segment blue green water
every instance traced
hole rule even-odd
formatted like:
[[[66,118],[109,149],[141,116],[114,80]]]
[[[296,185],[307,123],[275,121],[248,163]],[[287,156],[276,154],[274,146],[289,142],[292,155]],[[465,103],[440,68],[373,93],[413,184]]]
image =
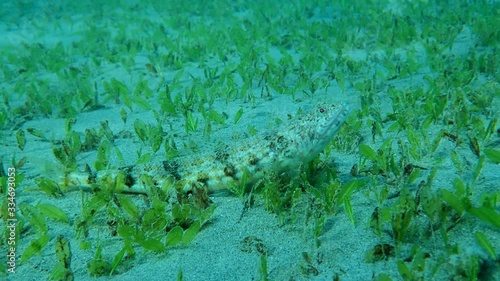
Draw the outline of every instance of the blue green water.
[[[4,261],[0,267],[1,275],[9,280],[77,280],[104,279],[133,280],[388,280],[499,280],[500,201],[499,48],[500,4],[494,1],[120,1],[91,1],[80,3],[72,1],[5,1],[0,4],[0,157],[2,164],[2,240],[0,246]],[[212,151],[229,152],[255,138],[264,141],[281,137],[281,130],[321,102],[349,105],[350,110],[345,124],[317,158],[283,174],[269,173],[260,181],[232,186],[222,195],[191,193],[176,197],[164,190],[186,179],[176,178],[161,190],[143,195],[68,191],[63,179],[71,172],[103,171],[180,157],[203,157]],[[97,185],[117,187],[121,181],[113,179]],[[145,185],[156,185],[144,178]]]

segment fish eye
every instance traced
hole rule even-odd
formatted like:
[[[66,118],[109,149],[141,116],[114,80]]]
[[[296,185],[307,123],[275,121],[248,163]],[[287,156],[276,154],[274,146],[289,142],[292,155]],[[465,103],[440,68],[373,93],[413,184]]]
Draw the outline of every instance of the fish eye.
[[[324,108],[320,108],[319,111],[320,113],[324,113],[325,111],[325,109]]]

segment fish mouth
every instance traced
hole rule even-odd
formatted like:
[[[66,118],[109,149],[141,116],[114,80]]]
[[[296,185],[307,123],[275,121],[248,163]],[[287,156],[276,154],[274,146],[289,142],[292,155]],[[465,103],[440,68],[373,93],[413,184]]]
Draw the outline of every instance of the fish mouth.
[[[347,108],[344,104],[340,104],[338,109],[339,112],[337,114],[327,125],[320,136],[323,140],[327,135],[332,134],[338,130],[344,122],[346,118],[347,112]]]

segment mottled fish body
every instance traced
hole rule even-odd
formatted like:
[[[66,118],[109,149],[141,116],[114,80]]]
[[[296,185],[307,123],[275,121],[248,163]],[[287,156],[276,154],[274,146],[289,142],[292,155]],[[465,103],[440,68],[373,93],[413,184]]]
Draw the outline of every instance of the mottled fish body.
[[[167,182],[184,191],[189,191],[195,188],[202,188],[212,192],[224,190],[233,185],[239,183],[246,173],[247,183],[253,183],[264,177],[267,173],[272,172],[279,175],[284,172],[298,168],[303,163],[307,163],[316,157],[332,139],[345,120],[349,109],[344,105],[336,105],[320,104],[311,112],[299,117],[283,128],[259,137],[255,137],[243,142],[217,149],[211,152],[190,156],[176,157],[170,160],[160,161],[125,167],[114,170],[106,170],[95,173],[71,173],[65,179],[65,184],[69,186],[92,187],[99,183],[105,177],[121,181],[122,192],[141,193],[147,193],[148,186],[161,187]]]

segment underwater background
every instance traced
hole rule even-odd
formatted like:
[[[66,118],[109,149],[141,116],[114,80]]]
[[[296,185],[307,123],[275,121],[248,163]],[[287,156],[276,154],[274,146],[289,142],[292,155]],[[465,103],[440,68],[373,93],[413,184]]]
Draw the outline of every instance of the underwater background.
[[[499,83],[500,1],[319,1],[228,1],[117,1],[33,1],[11,0],[0,3],[0,143],[2,200],[1,205],[0,276],[9,280],[389,280],[500,280],[500,87]],[[206,158],[207,153],[224,146],[245,149],[247,140],[261,141],[300,121],[301,116],[323,102],[349,106],[347,120],[318,158],[284,174],[271,174],[254,183],[227,187],[229,192],[172,201],[162,189],[145,195],[113,193],[120,181],[111,179],[102,190],[83,191],[69,187],[66,176],[72,172],[105,171],[121,167],[183,157]]]

